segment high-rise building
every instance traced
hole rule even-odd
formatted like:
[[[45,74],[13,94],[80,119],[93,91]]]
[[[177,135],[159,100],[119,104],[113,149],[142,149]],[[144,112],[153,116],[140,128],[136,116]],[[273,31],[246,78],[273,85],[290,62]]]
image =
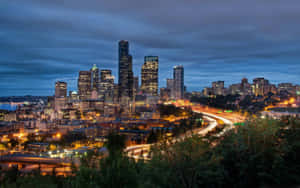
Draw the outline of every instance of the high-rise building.
[[[96,90],[96,91],[98,90],[99,80],[99,71],[98,67],[94,64],[90,71],[91,73],[92,80],[91,78],[91,80],[92,84],[91,82],[92,88],[92,90]]]
[[[113,97],[114,95],[113,100],[114,103],[118,103],[119,101],[119,96],[118,98],[119,94],[118,95],[119,91],[119,85],[118,84],[114,84],[113,91]]]
[[[65,82],[57,81],[55,84],[55,97],[67,97],[67,83]]]
[[[54,103],[54,107],[55,111],[59,111],[65,107],[67,98],[67,83],[65,82],[57,81],[55,84],[55,92]]]
[[[129,45],[128,41],[123,40],[119,42],[119,77],[118,81],[119,87],[118,86],[119,92],[119,98],[125,98],[132,99],[133,95],[133,80],[132,61],[132,57],[129,53]]]
[[[263,96],[270,92],[270,88],[269,81],[263,78],[255,78],[253,81],[253,92],[256,96],[260,95]]]
[[[167,79],[167,89],[171,92],[168,94],[170,94],[169,98],[174,99],[175,98],[174,87],[174,79],[169,79],[171,78]]]
[[[91,72],[89,71],[81,71],[79,72],[78,85],[78,93],[79,97],[81,100],[84,99],[89,99],[91,94],[91,80],[92,80],[91,76]]]
[[[105,69],[107,70],[101,70],[101,79],[99,88],[99,98],[102,99],[106,102],[111,102],[113,101],[114,93],[114,76],[112,76],[112,72],[113,71]]]
[[[158,57],[156,56],[146,56],[144,59],[144,63],[142,67],[141,74],[142,83],[141,84],[141,89],[143,93],[144,94],[152,96],[157,96],[158,92]]]
[[[241,84],[233,84],[229,86],[228,93],[226,94],[236,95],[237,94],[242,95],[242,93]]]
[[[170,89],[166,88],[160,88],[160,99],[164,101],[166,101],[170,99],[170,93],[171,95]]]
[[[111,77],[112,75],[112,71],[108,69],[102,69],[101,72],[101,82],[106,81],[108,77]]]
[[[248,80],[247,78],[243,78],[241,82],[241,87],[242,95],[250,95],[252,94],[251,85],[248,81]]]
[[[215,95],[225,95],[225,90],[224,81],[217,81],[212,83],[212,88]]]
[[[207,87],[203,89],[203,95],[207,97],[211,97],[209,96],[213,95],[213,91],[212,88]]]
[[[174,83],[174,95],[175,99],[183,99],[184,95],[184,69],[182,65],[178,65],[180,66],[175,66],[173,70],[174,72],[173,71]]]

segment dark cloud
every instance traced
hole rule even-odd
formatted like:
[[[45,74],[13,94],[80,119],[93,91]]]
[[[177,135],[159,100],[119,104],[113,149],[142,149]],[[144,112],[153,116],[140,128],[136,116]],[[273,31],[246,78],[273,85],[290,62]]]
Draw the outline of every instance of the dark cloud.
[[[126,39],[130,41],[130,48],[133,59],[135,75],[139,75],[144,55],[158,55],[160,59],[160,86],[165,85],[165,78],[172,76],[172,67],[177,64],[184,64],[186,71],[186,84],[189,90],[199,90],[215,80],[225,80],[228,84],[237,82],[243,77],[253,78],[260,76],[264,76],[275,83],[284,82],[300,83],[300,77],[300,26],[298,22],[300,15],[300,2],[296,0],[253,0],[249,1],[231,0],[222,1],[192,0],[154,0],[150,1],[132,0],[128,1],[114,0],[106,1],[100,0],[32,0],[20,1],[2,0],[0,8],[0,95],[22,95],[26,94],[43,95],[51,95],[53,91],[53,85],[56,80],[67,80],[71,89],[76,89],[76,81],[79,70],[88,70],[93,64],[97,64],[100,68],[112,68],[115,76],[117,72],[117,40]]]

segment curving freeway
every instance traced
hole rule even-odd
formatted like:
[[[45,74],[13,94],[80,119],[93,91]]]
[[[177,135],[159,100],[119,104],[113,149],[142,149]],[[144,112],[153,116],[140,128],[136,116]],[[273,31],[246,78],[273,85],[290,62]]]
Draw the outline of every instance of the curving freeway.
[[[233,128],[233,123],[232,121],[217,115],[205,112],[202,112],[198,110],[192,110],[197,113],[202,113],[204,118],[209,121],[209,125],[205,128],[200,128],[184,135],[178,136],[180,137],[175,138],[171,141],[172,143],[184,140],[185,138],[190,137],[196,133],[196,134],[201,135],[205,135],[216,127],[218,126],[218,124],[217,120],[221,120],[222,121],[226,124],[228,125],[219,135],[224,133],[229,130]],[[130,146],[125,149],[125,151],[128,155],[128,156],[137,160],[140,159],[149,160],[149,152],[152,145],[153,144],[144,144],[140,145]]]

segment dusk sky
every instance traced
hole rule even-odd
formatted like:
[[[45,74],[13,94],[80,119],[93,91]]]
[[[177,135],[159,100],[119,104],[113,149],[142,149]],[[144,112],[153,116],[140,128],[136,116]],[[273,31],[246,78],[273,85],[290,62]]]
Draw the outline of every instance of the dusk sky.
[[[243,77],[247,77],[251,82],[254,77],[265,77],[273,83],[288,82],[300,85],[300,0],[253,0],[249,1],[239,0],[151,0],[147,1],[135,0],[39,0],[0,0],[0,96],[21,95],[53,95],[55,81],[60,80],[68,82],[68,90],[76,90],[79,70],[89,70],[95,63],[101,69],[112,69],[117,81],[117,50],[119,40],[128,40],[130,44],[130,52],[133,57],[134,76],[140,76],[140,71],[145,55],[159,55],[159,83],[161,88],[166,85],[166,78],[172,77],[172,66],[182,64],[185,68],[185,84],[189,91],[199,91],[210,85],[212,81],[224,80],[226,85],[239,82]]]

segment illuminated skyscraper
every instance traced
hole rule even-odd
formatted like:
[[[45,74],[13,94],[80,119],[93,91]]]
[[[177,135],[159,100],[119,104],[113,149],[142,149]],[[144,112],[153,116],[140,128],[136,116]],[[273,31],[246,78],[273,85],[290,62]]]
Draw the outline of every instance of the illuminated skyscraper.
[[[80,99],[89,99],[91,94],[91,82],[92,78],[91,73],[90,71],[81,71],[79,72],[78,85],[78,94]]]
[[[174,87],[174,79],[169,79],[171,78],[167,79],[167,89],[168,89],[170,93],[169,94],[169,98],[174,99],[175,98]]]
[[[165,88],[160,88],[160,99],[165,101],[170,99],[170,92],[171,94],[170,89],[166,88]]]
[[[141,89],[144,94],[153,96],[157,96],[158,92],[158,57],[156,56],[146,56],[144,60],[144,63],[142,67],[141,74],[142,82]]]
[[[270,86],[269,81],[263,78],[255,78],[253,81],[253,92],[256,96],[260,95],[263,96],[267,94],[269,91],[270,93]]]
[[[108,69],[105,69],[101,70],[101,82],[105,81],[106,79],[107,81],[107,78],[112,76],[112,71]]]
[[[67,97],[67,83],[65,82],[57,81],[55,84],[55,90],[54,105],[55,112],[56,110],[57,112],[64,108],[67,100],[66,101]]]
[[[224,81],[217,81],[212,83],[212,88],[214,95],[225,95],[225,88]]]
[[[182,65],[178,66],[175,66],[173,70],[174,72],[173,71],[174,83],[174,98],[177,99],[183,99],[184,95],[184,69]]]
[[[55,84],[55,97],[67,97],[67,83],[65,82],[57,81]]]
[[[133,95],[133,80],[132,61],[132,57],[129,53],[129,45],[128,41],[125,41],[123,40],[119,42],[119,77],[118,81],[119,87],[119,98],[123,98],[123,97],[127,98],[132,99]]]
[[[99,71],[98,67],[94,64],[91,70],[89,71],[91,71],[91,75],[92,79],[91,80],[92,90],[98,90],[99,78]]]
[[[99,89],[99,98],[102,99],[107,102],[111,102],[113,101],[114,93],[114,76],[112,76],[112,71],[110,70],[101,70],[101,79]]]
[[[248,83],[248,79],[247,78],[243,78],[241,82],[241,87],[242,95],[251,95],[252,94],[251,85],[252,84]]]

